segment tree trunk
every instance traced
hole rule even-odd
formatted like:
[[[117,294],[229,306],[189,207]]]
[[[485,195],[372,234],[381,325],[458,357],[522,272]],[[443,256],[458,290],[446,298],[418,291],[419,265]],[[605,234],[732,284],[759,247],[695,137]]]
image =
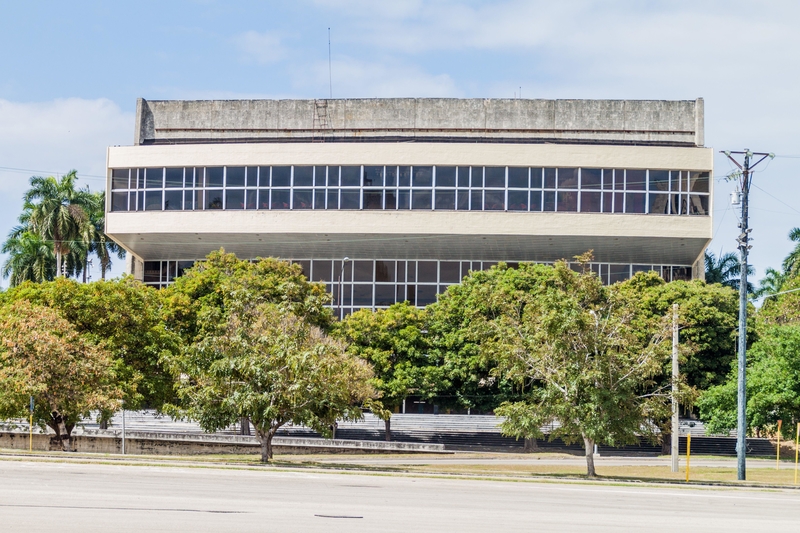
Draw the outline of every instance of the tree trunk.
[[[258,427],[256,427],[256,433],[261,445],[261,462],[266,464],[272,460],[273,456],[272,440],[280,426],[271,427],[266,431],[264,431]]]
[[[82,277],[82,281],[83,283],[87,283],[87,278],[88,258],[88,252],[85,256],[84,260]]]
[[[671,455],[671,432],[662,431],[661,436],[661,455]]]
[[[57,413],[52,413],[50,422],[48,424],[49,427],[55,431],[56,435],[51,440],[51,444],[54,443],[61,447],[62,451],[71,452],[70,433],[74,426],[67,427],[61,415]]]
[[[240,420],[240,435],[247,435],[247,436],[251,435],[250,428],[250,422],[248,417],[241,417]]]
[[[534,453],[539,451],[537,441],[535,438],[524,438],[524,453]]]
[[[591,439],[584,436],[585,454],[587,465],[587,477],[597,477],[594,463],[594,450],[595,442]]]
[[[62,256],[60,247],[57,245],[55,246],[56,250],[56,268],[57,266],[56,278],[60,277],[61,275],[61,268]]]
[[[335,420],[332,426],[331,425],[332,431],[332,437],[331,435],[332,440],[335,440],[336,438],[336,432],[338,424]]]
[[[385,426],[385,439],[387,442],[392,441],[391,426],[391,416],[384,420]]]

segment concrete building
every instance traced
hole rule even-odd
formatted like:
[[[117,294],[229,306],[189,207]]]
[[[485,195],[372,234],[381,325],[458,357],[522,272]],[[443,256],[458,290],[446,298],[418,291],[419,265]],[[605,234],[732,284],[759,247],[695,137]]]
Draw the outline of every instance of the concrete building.
[[[703,99],[684,101],[414,99],[343,100],[138,101],[133,146],[109,147],[107,157],[108,176],[107,233],[128,251],[128,272],[152,285],[170,284],[185,268],[221,246],[243,258],[275,256],[301,263],[310,280],[326,282],[343,314],[362,307],[380,308],[405,299],[419,306],[432,302],[448,285],[456,283],[470,270],[486,269],[499,262],[550,262],[593,250],[596,262],[592,266],[607,284],[626,279],[639,270],[656,270],[667,280],[703,277],[703,252],[712,236],[712,149],[704,147]]]

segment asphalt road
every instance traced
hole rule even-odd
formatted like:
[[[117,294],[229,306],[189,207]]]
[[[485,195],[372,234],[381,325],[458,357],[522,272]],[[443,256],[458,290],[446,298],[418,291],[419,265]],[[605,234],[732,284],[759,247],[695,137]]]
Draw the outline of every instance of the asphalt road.
[[[800,491],[728,490],[488,481],[322,473],[7,461],[0,462],[0,530],[7,532],[196,532],[397,532],[622,531],[737,531],[796,530],[800,521]]]

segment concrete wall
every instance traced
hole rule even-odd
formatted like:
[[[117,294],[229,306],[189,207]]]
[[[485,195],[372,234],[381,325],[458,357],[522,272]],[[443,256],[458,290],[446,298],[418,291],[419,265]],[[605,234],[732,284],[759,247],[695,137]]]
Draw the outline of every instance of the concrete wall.
[[[465,139],[487,139],[515,142],[561,142],[686,145],[700,146],[704,144],[703,99],[678,101],[654,100],[556,100],[500,99],[390,98],[386,99],[340,99],[319,101],[309,100],[265,100],[137,101],[134,144],[194,142],[285,141],[316,139],[323,140]]]

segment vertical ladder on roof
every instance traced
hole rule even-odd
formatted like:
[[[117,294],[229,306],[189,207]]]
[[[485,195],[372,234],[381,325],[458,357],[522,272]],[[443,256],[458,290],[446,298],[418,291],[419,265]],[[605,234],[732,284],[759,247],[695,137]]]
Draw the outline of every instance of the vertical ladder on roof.
[[[314,103],[313,129],[312,134],[312,142],[324,142],[323,135],[331,130],[328,113],[328,100],[315,100]]]

